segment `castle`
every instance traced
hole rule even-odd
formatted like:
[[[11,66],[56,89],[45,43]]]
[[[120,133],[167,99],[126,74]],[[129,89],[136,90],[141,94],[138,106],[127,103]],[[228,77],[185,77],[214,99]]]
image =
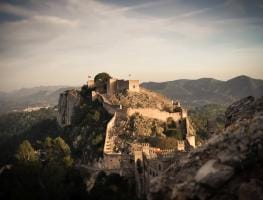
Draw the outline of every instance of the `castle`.
[[[139,92],[140,90],[139,84],[139,80],[121,80],[113,78],[111,78],[107,81],[106,86],[106,94],[109,95],[115,94],[118,93],[125,91],[135,92]],[[89,88],[93,88],[95,87],[95,83],[94,80],[89,80],[88,79],[87,84]]]
[[[153,108],[125,108],[121,105],[114,105],[109,99],[110,96],[124,91],[131,92],[140,93],[141,89],[139,85],[139,80],[120,80],[111,78],[107,82],[105,86],[104,86],[106,90],[96,90],[92,92],[92,101],[99,100],[108,113],[113,114],[112,119],[108,122],[105,135],[104,154],[103,162],[99,164],[101,165],[103,170],[111,172],[118,173],[123,176],[135,176],[137,193],[138,198],[142,198],[147,193],[151,179],[161,175],[164,171],[190,147],[195,148],[195,131],[187,115],[187,111],[183,109],[178,101],[171,101],[171,105],[173,109],[173,112],[163,111]],[[136,113],[138,113],[144,117],[153,118],[163,121],[167,121],[168,118],[173,119],[177,127],[183,127],[183,133],[185,136],[185,140],[178,140],[177,148],[171,149],[163,149],[151,147],[148,143],[133,143],[129,145],[130,150],[125,152],[118,149],[115,144],[119,140],[118,135],[115,131],[116,121],[120,118],[126,116],[131,116]],[[95,86],[93,79],[87,82],[89,88],[94,88]]]

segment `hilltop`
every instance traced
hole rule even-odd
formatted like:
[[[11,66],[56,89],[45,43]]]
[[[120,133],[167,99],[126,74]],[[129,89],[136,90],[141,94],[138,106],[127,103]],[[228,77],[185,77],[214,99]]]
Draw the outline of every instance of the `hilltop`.
[[[262,181],[262,98],[256,99],[250,96],[227,107],[213,104],[203,106],[187,111],[179,102],[153,91],[146,89],[140,85],[138,80],[130,80],[114,79],[107,74],[103,73],[93,80],[89,80],[82,87],[66,89],[60,92],[58,104],[55,108],[42,109],[30,112],[17,112],[1,115],[1,140],[0,144],[2,163],[0,184],[6,197],[16,195],[17,188],[9,185],[20,185],[22,198],[29,194],[33,197],[38,197],[40,191],[47,195],[58,194],[65,196],[76,194],[85,199],[108,199],[109,195],[113,199],[161,199],[180,199],[238,199],[238,197],[260,197]],[[18,151],[21,155],[29,153],[16,150],[22,146],[29,145],[32,155],[36,153],[32,158],[37,165],[29,166],[28,159],[23,166],[14,156]],[[26,96],[34,95],[29,91],[21,92]],[[59,89],[53,87],[51,94],[56,93]],[[31,184],[38,189],[31,191]],[[62,185],[61,190],[57,190],[57,185]]]
[[[191,106],[198,106],[208,104],[219,104],[227,106],[236,101],[247,96],[259,97],[263,95],[263,80],[259,79],[254,79],[247,76],[239,76],[226,81],[222,81],[211,78],[203,78],[195,80],[184,79],[164,82],[160,83],[154,82],[147,82],[140,84],[144,87],[151,90],[159,92],[173,99],[177,99],[181,101],[184,105]]]

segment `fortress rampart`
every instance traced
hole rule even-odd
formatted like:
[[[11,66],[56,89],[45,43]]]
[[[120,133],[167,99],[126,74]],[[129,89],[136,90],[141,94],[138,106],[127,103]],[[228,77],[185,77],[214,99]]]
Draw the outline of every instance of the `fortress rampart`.
[[[116,119],[116,113],[115,113],[111,120],[108,123],[106,129],[105,141],[104,148],[104,153],[112,153],[111,147],[113,146],[113,139],[114,138],[110,137],[110,131],[113,127]]]
[[[157,109],[151,108],[129,108],[126,110],[126,114],[129,116],[134,115],[132,114],[138,113],[145,117],[159,119],[157,120],[165,121],[168,119],[166,118],[171,118],[175,121],[177,121],[185,117],[186,114],[179,112],[174,113],[170,113],[165,111],[161,111]]]

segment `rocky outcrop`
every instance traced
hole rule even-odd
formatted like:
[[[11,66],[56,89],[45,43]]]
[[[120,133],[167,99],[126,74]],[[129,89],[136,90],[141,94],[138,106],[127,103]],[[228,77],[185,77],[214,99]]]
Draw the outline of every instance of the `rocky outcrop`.
[[[74,118],[77,113],[76,114],[77,109],[81,104],[83,101],[82,97],[81,96],[77,90],[69,90],[60,94],[58,105],[58,113],[57,120],[60,126],[64,127],[65,126],[71,125]]]
[[[248,119],[254,117],[255,112],[262,110],[263,104],[262,106],[263,102],[261,101],[256,101],[255,103],[255,98],[251,96],[249,96],[236,102],[229,106],[225,113],[226,119],[226,127],[230,125],[236,123],[236,125],[238,121],[243,121],[241,120]]]
[[[226,112],[226,127],[222,134],[216,135],[209,140],[207,144],[193,151],[178,162],[173,164],[163,175],[157,178],[152,181],[148,198],[152,200],[159,199],[176,199],[180,200],[193,199],[198,199],[202,200],[211,199],[215,200],[220,199],[238,199],[242,200],[249,199],[263,199],[263,108],[263,98],[256,100],[252,97],[248,97],[235,103],[228,108]]]

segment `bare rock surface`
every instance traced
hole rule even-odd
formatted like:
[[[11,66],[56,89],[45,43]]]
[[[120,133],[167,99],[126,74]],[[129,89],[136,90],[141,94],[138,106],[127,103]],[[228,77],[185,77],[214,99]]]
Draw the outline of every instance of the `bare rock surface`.
[[[67,126],[72,124],[72,121],[76,113],[77,108],[81,105],[81,103],[83,100],[81,96],[77,90],[69,90],[60,94],[58,106],[58,113],[57,120],[60,126]]]
[[[251,199],[256,200],[263,199],[262,187],[263,179],[263,97],[257,100],[252,97],[248,97],[233,104],[227,109],[226,114],[227,121],[225,130],[220,134],[213,137],[203,146],[194,150],[184,157],[178,162],[174,163],[162,176],[158,177],[151,182],[150,191],[147,198],[152,200],[163,199],[187,200],[192,199],[202,200],[211,199],[216,200],[227,199],[240,200]]]

